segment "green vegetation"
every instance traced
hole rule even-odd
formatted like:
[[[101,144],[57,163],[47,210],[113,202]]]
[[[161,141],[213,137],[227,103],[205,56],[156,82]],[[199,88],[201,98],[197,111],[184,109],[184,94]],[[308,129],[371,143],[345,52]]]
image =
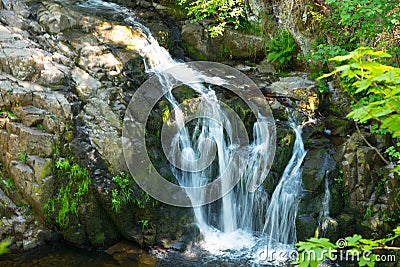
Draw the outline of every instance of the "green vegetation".
[[[310,59],[315,63],[322,65],[327,63],[327,59],[334,56],[343,55],[355,49],[360,46],[369,46],[378,49],[384,49],[394,55],[399,55],[399,47],[395,41],[398,37],[394,29],[399,23],[400,14],[397,0],[387,0],[389,1],[375,0],[370,1],[362,0],[345,0],[341,1],[327,0],[325,8],[330,12],[323,12],[322,9],[317,9],[316,6],[310,6],[308,13],[312,21],[309,26],[308,30],[315,40],[313,45],[314,49],[305,59]],[[399,62],[398,56],[392,59],[393,62]]]
[[[393,243],[395,239],[400,238],[400,226],[393,230],[394,233],[389,235],[385,238],[377,240],[365,239],[360,235],[354,235],[351,237],[347,237],[343,240],[339,240],[336,244],[331,243],[328,238],[311,238],[304,242],[298,242],[297,245],[300,257],[291,264],[299,264],[298,267],[316,267],[321,263],[328,258],[334,260],[339,251],[343,251],[349,255],[359,255],[358,265],[371,267],[375,266],[378,254],[378,251],[382,251],[399,250],[400,248],[395,247],[391,247],[387,245]]]
[[[16,119],[19,117],[16,114],[9,110],[0,110],[0,117],[12,119]]]
[[[55,167],[57,176],[61,181],[61,186],[55,198],[49,198],[44,208],[47,214],[50,215],[56,212],[55,220],[58,225],[63,228],[67,226],[69,222],[69,215],[72,213],[78,216],[78,211],[79,205],[88,191],[91,183],[88,171],[84,168],[75,163],[71,163],[69,159],[60,159],[55,163]]]
[[[339,174],[334,178],[334,181],[339,184],[342,184],[343,180],[343,170],[339,170]]]
[[[144,209],[148,206],[154,207],[158,205],[157,201],[149,196],[147,192],[141,191],[141,195],[139,197],[135,197],[135,193],[132,186],[133,185],[129,182],[133,179],[127,174],[122,172],[118,175],[113,177],[112,180],[116,186],[112,191],[112,198],[111,202],[113,210],[118,213],[122,207],[128,204],[132,204],[140,209]]]
[[[112,191],[112,208],[115,212],[119,212],[121,208],[121,206],[131,201],[131,196],[133,193],[132,189],[129,186],[129,176],[124,173],[120,173],[120,175],[115,176],[111,179],[116,185],[116,189],[115,187]]]
[[[22,164],[26,164],[27,158],[27,154],[25,152],[21,152],[18,154],[19,158],[19,159]]]
[[[245,3],[241,0],[206,0],[208,1],[198,0],[191,1],[185,0],[177,0],[178,5],[184,8],[187,12],[188,17],[195,21],[201,20],[206,18],[210,18],[214,20],[216,24],[208,28],[208,33],[209,31],[211,37],[216,37],[222,35],[227,24],[232,24],[236,30],[239,27],[241,19],[245,18],[244,17]]]
[[[394,139],[399,140],[400,136],[400,68],[382,64],[377,62],[383,58],[390,58],[389,54],[382,51],[376,51],[367,47],[361,47],[343,56],[339,56],[329,59],[343,64],[333,71],[320,77],[321,78],[329,77],[337,73],[340,74],[341,79],[344,90],[353,96],[352,111],[346,116],[360,123],[364,123],[373,119],[378,122],[374,128],[375,132],[379,130],[383,132],[387,131]],[[398,165],[400,153],[394,146],[387,148],[386,152],[395,160]],[[400,172],[400,164],[394,168],[394,171]]]
[[[296,49],[297,49],[297,45],[292,35],[288,30],[280,30],[276,35],[270,42],[266,44],[266,50],[268,54],[267,60],[275,63],[278,70],[287,69]]]
[[[15,184],[12,178],[7,178],[5,181],[7,187],[11,190],[17,189],[16,188]]]
[[[7,239],[0,242],[0,255],[4,254],[8,252],[8,247],[11,243],[11,241]]]

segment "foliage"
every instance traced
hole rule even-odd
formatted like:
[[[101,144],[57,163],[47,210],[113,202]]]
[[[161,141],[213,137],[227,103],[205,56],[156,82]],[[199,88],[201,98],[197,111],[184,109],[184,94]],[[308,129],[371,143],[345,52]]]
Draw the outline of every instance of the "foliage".
[[[282,70],[288,67],[288,64],[292,58],[294,52],[297,48],[297,45],[293,37],[289,31],[285,29],[286,30],[279,30],[274,38],[270,42],[266,44],[266,49],[268,53],[267,60],[276,64],[278,70]]]
[[[8,247],[11,243],[12,242],[8,239],[6,239],[0,242],[0,255],[4,254],[8,252]]]
[[[343,40],[347,40],[349,43],[353,43],[367,44],[378,34],[388,31],[393,24],[398,23],[398,14],[395,12],[391,12],[398,4],[398,0],[371,0],[373,1],[365,0],[344,0],[340,1],[332,0],[326,0],[326,3],[331,5],[334,11],[332,15],[332,21],[340,26],[338,36],[342,35]],[[376,27],[378,23],[380,27]]]
[[[149,229],[154,228],[154,225],[151,223],[146,219],[141,219],[143,220],[139,220],[138,223],[140,223],[142,230],[143,231],[145,231]]]
[[[150,205],[154,207],[159,203],[150,197],[147,192],[142,191],[141,196],[139,197],[135,197],[135,194],[130,183],[130,176],[122,171],[119,175],[113,177],[112,180],[116,186],[112,191],[112,198],[111,202],[113,210],[118,213],[124,205],[131,204],[136,206],[140,209],[145,209],[146,205]]]
[[[16,114],[9,110],[0,110],[0,117],[12,119],[16,119],[19,117]]]
[[[352,107],[352,111],[346,116],[357,121],[355,122],[363,123],[373,119],[379,121],[379,126],[374,126],[375,131],[380,130],[389,132],[395,138],[400,138],[400,68],[398,68],[382,64],[376,61],[382,58],[387,58],[391,56],[383,51],[376,51],[367,47],[361,47],[345,55],[329,59],[343,64],[333,71],[323,75],[319,78],[325,78],[340,73],[344,87],[350,94],[354,96],[355,101]],[[395,169],[400,172],[400,166]]]
[[[55,206],[59,206],[55,221],[62,227],[68,226],[69,220],[69,214],[73,213],[78,217],[78,207],[86,193],[88,192],[91,182],[88,171],[84,168],[75,163],[72,164],[69,159],[59,159],[55,164],[57,176],[66,182],[61,186],[55,199],[50,198],[46,204],[45,209],[48,214],[55,212],[56,210]]]
[[[380,0],[345,0],[341,1],[331,0],[326,0],[325,3],[329,12],[322,13],[314,6],[310,6],[308,14],[311,18],[308,29],[315,39],[314,48],[312,53],[305,58],[310,59],[315,63],[320,63],[325,64],[327,59],[334,56],[340,55],[353,50],[360,46],[370,46],[380,49],[384,49],[396,55],[400,52],[397,44],[394,29],[399,23],[398,0],[390,0],[386,1]]]
[[[184,0],[177,0],[178,5],[184,8],[187,12],[188,17],[194,21],[198,21],[207,18],[212,18],[217,24],[209,27],[208,30],[212,38],[222,35],[227,24],[233,24],[236,30],[240,24],[240,20],[244,18],[244,11],[245,5],[243,0],[196,0],[192,1]]]
[[[340,239],[334,244],[330,242],[328,238],[311,238],[306,241],[297,242],[296,246],[298,247],[299,255],[298,259],[291,264],[299,264],[299,267],[316,267],[321,263],[327,259],[335,260],[338,252],[343,249],[349,256],[350,254],[354,260],[354,255],[359,255],[358,266],[367,266],[371,267],[375,266],[377,256],[376,252],[380,250],[387,250],[392,248],[385,245],[390,242],[392,242],[400,236],[400,225],[394,229],[394,233],[385,238],[377,240],[365,239],[360,235],[354,235],[351,237],[347,237],[344,239]],[[364,253],[369,251],[371,253]]]
[[[112,189],[112,209],[116,211],[114,212],[119,212],[122,205],[126,204],[127,203],[131,200],[131,196],[133,193],[132,189],[129,186],[129,176],[124,173],[120,173],[120,175],[112,177],[112,181],[116,184],[117,188]]]
[[[344,55],[348,52],[347,51],[341,47],[337,45],[331,44],[317,44],[309,55],[306,55],[306,59],[314,62],[318,62],[320,64],[325,64],[327,63],[329,58],[340,55]]]
[[[397,165],[394,170],[398,172],[400,172],[400,142],[397,142],[396,147],[395,146],[391,146],[387,148],[385,152],[387,153],[389,157],[390,157],[395,161]]]
[[[26,164],[27,158],[27,154],[25,152],[21,152],[18,154],[19,158],[19,159],[22,164]]]

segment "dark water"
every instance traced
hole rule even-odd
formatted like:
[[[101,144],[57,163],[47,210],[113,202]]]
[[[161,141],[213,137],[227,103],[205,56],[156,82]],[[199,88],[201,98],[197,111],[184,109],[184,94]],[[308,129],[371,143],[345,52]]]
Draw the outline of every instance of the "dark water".
[[[64,244],[47,245],[27,252],[10,253],[0,256],[0,267],[84,267],[115,267],[119,266],[140,267],[151,267],[156,266],[156,262],[155,257],[150,256],[144,251],[138,248],[115,254],[111,256],[102,251],[82,249],[77,248]]]

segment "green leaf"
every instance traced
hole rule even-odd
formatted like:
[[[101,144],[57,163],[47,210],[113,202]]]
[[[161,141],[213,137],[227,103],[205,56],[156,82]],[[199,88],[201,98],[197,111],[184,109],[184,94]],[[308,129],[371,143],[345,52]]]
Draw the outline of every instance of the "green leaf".
[[[368,54],[374,55],[379,57],[383,57],[388,58],[392,57],[391,55],[383,51],[373,51]]]
[[[356,235],[353,235],[352,237],[348,237],[344,238],[346,239],[346,241],[353,243],[354,243],[358,242],[361,238],[362,240],[362,236],[360,235],[354,234]]]

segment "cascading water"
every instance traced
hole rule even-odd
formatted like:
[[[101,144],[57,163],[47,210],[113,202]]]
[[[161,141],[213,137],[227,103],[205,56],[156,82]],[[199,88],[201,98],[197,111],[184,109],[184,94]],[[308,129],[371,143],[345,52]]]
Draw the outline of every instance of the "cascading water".
[[[295,221],[299,199],[301,192],[301,164],[306,153],[301,136],[301,128],[291,121],[290,125],[296,133],[296,138],[292,158],[287,166],[281,179],[270,199],[263,187],[255,188],[254,182],[267,175],[267,163],[271,156],[269,152],[271,143],[269,123],[270,122],[259,113],[253,127],[253,142],[244,147],[249,157],[244,162],[241,158],[233,162],[237,166],[226,177],[240,177],[239,183],[222,198],[218,207],[208,205],[196,207],[195,203],[200,203],[205,196],[200,193],[194,193],[190,188],[203,186],[222,174],[227,168],[234,151],[239,146],[240,140],[229,138],[238,127],[228,119],[229,115],[224,109],[218,99],[216,93],[211,87],[207,87],[202,83],[185,83],[200,96],[201,114],[192,130],[186,126],[182,108],[172,93],[172,80],[184,81],[185,74],[196,71],[186,66],[182,66],[178,72],[169,70],[173,67],[179,66],[179,62],[173,60],[167,50],[160,46],[147,28],[136,21],[133,14],[127,9],[112,3],[104,2],[100,0],[89,0],[78,4],[83,8],[97,8],[101,7],[109,9],[140,33],[133,42],[135,48],[144,58],[147,72],[156,75],[163,88],[166,98],[174,109],[174,122],[179,132],[172,140],[170,155],[182,154],[181,168],[170,167],[180,185],[185,188],[187,194],[194,206],[194,212],[197,224],[203,236],[203,240],[200,245],[213,254],[222,254],[232,256],[246,257],[255,262],[260,258],[260,248],[266,247],[274,249],[291,249],[296,240]],[[194,171],[186,171],[198,168],[189,164],[205,154],[212,154],[215,149],[217,174],[211,177],[209,169]],[[203,77],[205,81],[217,85],[220,81],[207,77]],[[203,144],[210,140],[215,144],[205,151]],[[229,189],[229,181],[222,180],[222,190]],[[201,72],[195,75],[202,76]]]
[[[325,192],[324,199],[322,203],[322,208],[320,212],[319,218],[320,228],[320,236],[324,237],[325,236],[328,225],[330,219],[329,214],[329,206],[331,194],[330,196],[329,182],[329,178],[328,180],[329,175],[329,171],[327,171],[325,177]]]
[[[302,184],[301,173],[301,165],[306,154],[301,135],[301,128],[292,120],[289,125],[295,130],[296,137],[293,150],[293,154],[271,198],[271,202],[268,208],[263,232],[267,234],[270,238],[270,242],[277,242],[287,244],[294,244],[296,240],[296,232],[295,223]]]

